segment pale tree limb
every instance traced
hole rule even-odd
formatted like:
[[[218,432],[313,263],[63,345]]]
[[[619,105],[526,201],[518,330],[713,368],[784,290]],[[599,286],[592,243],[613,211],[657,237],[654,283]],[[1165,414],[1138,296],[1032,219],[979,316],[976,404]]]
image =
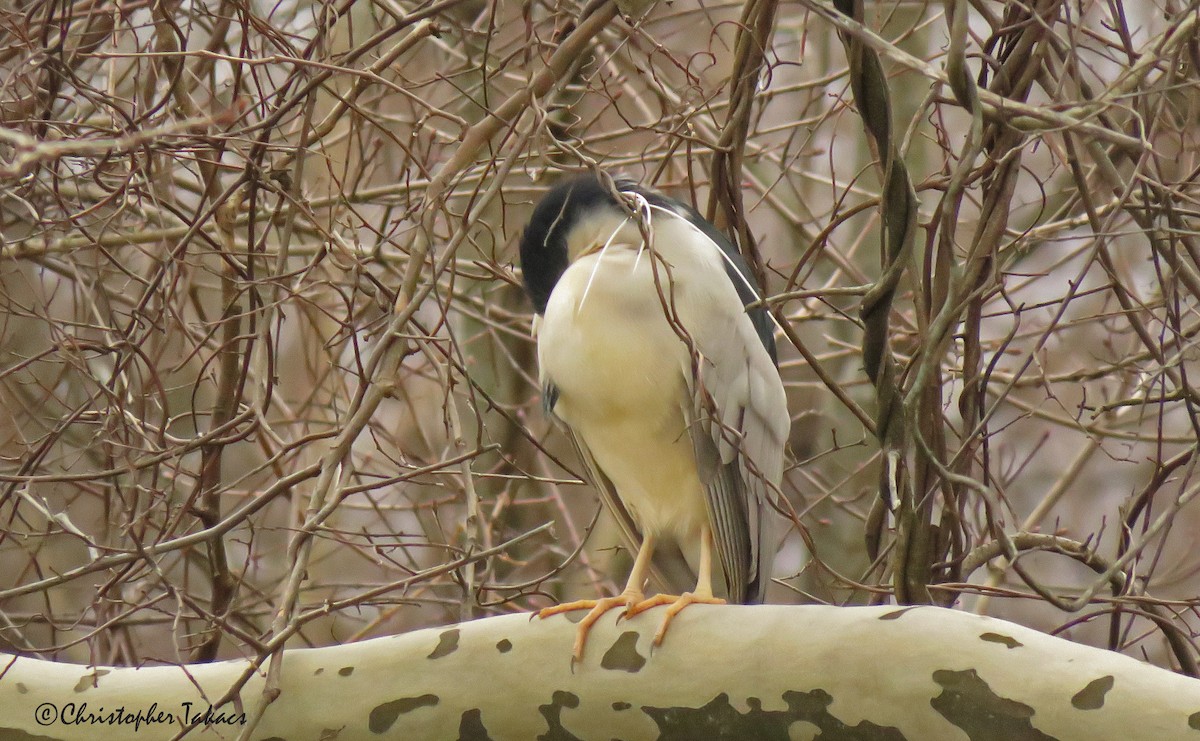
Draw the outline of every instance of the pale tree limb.
[[[515,614],[329,648],[289,650],[284,657],[277,701],[265,710],[256,738],[339,739],[693,738],[982,739],[1190,739],[1200,728],[1200,682],[1115,653],[1072,643],[1008,622],[935,607],[695,606],[677,619],[661,648],[649,645],[659,620],[654,610],[623,622],[607,616],[592,632],[584,662],[571,669],[570,648],[576,626],[565,617],[542,621]],[[180,712],[201,713],[245,672],[246,662],[143,668],[98,668],[11,657],[0,675],[0,736],[5,738],[136,739],[166,738],[179,729]],[[204,737],[236,737],[242,708],[231,703],[210,712],[218,722],[196,729]],[[69,722],[79,717],[150,711],[175,715],[176,724]],[[264,677],[257,672],[243,690],[249,698],[259,693]]]

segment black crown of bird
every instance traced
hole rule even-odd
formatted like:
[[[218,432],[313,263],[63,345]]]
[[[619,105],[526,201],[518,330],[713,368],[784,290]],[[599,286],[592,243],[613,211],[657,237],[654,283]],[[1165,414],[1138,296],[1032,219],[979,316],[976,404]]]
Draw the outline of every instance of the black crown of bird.
[[[591,172],[565,178],[546,193],[535,207],[519,247],[525,287],[535,309],[534,326],[544,409],[574,442],[588,480],[612,514],[625,545],[637,554],[624,589],[616,596],[570,602],[540,610],[541,618],[577,610],[588,610],[578,627],[572,657],[581,661],[590,629],[606,612],[623,606],[626,618],[663,604],[667,606],[653,643],[660,645],[673,618],[691,604],[757,603],[763,601],[783,524],[768,500],[780,487],[790,419],[777,365],[772,323],[753,275],[732,242],[692,207],[628,180]],[[714,554],[721,578],[714,585]],[[649,581],[659,592],[646,597]]]

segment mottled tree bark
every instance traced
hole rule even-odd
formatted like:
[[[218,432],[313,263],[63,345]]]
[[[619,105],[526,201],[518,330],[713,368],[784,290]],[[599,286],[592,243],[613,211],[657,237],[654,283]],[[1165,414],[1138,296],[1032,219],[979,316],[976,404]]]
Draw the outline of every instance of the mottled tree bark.
[[[268,708],[252,738],[337,739],[736,739],[1187,739],[1200,735],[1200,682],[1112,652],[1079,645],[1003,621],[935,607],[695,606],[682,613],[658,649],[649,645],[661,611],[653,610],[626,621],[607,615],[591,634],[584,661],[572,668],[570,654],[575,625],[565,617],[531,621],[527,615],[509,615],[340,646],[284,651],[280,698]],[[159,739],[179,734],[183,714],[203,714],[247,669],[246,661],[172,667],[98,668],[13,657],[6,660],[0,683],[0,738],[109,739]],[[210,712],[211,721],[188,736],[237,738],[241,704],[229,703]],[[132,724],[138,712],[174,716],[170,722]],[[257,698],[263,677],[256,673],[241,691],[242,698]]]

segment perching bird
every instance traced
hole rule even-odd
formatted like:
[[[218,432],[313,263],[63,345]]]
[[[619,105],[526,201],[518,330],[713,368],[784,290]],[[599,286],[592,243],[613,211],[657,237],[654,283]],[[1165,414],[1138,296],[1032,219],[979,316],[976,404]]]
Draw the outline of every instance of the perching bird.
[[[621,178],[609,184],[592,175],[581,175],[555,186],[536,207],[519,246],[525,285],[537,315],[534,320],[544,409],[570,433],[589,475],[637,556],[623,593],[615,597],[562,604],[539,612],[542,617],[573,610],[591,609],[578,628],[573,657],[581,659],[589,628],[608,610],[623,605],[627,618],[656,605],[671,604],[654,639],[657,646],[675,615],[691,603],[722,604],[712,584],[712,550],[725,577],[724,594],[737,603],[762,602],[782,522],[767,500],[779,489],[790,419],[776,360],[771,321],[761,304],[746,308],[761,298],[755,280],[733,245],[692,208]],[[645,598],[643,588],[650,574],[670,583],[671,555],[678,575],[680,550],[696,579],[693,591]],[[682,589],[688,585],[667,583],[664,587]]]

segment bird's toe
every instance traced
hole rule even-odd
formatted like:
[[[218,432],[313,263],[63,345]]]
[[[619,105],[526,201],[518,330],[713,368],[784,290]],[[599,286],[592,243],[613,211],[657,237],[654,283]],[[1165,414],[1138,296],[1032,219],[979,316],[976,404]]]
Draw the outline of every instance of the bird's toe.
[[[656,647],[661,644],[672,621],[686,607],[693,604],[700,604],[723,605],[728,603],[725,599],[714,597],[710,594],[699,594],[691,592],[686,592],[671,601],[662,621],[654,637],[653,643]]]

